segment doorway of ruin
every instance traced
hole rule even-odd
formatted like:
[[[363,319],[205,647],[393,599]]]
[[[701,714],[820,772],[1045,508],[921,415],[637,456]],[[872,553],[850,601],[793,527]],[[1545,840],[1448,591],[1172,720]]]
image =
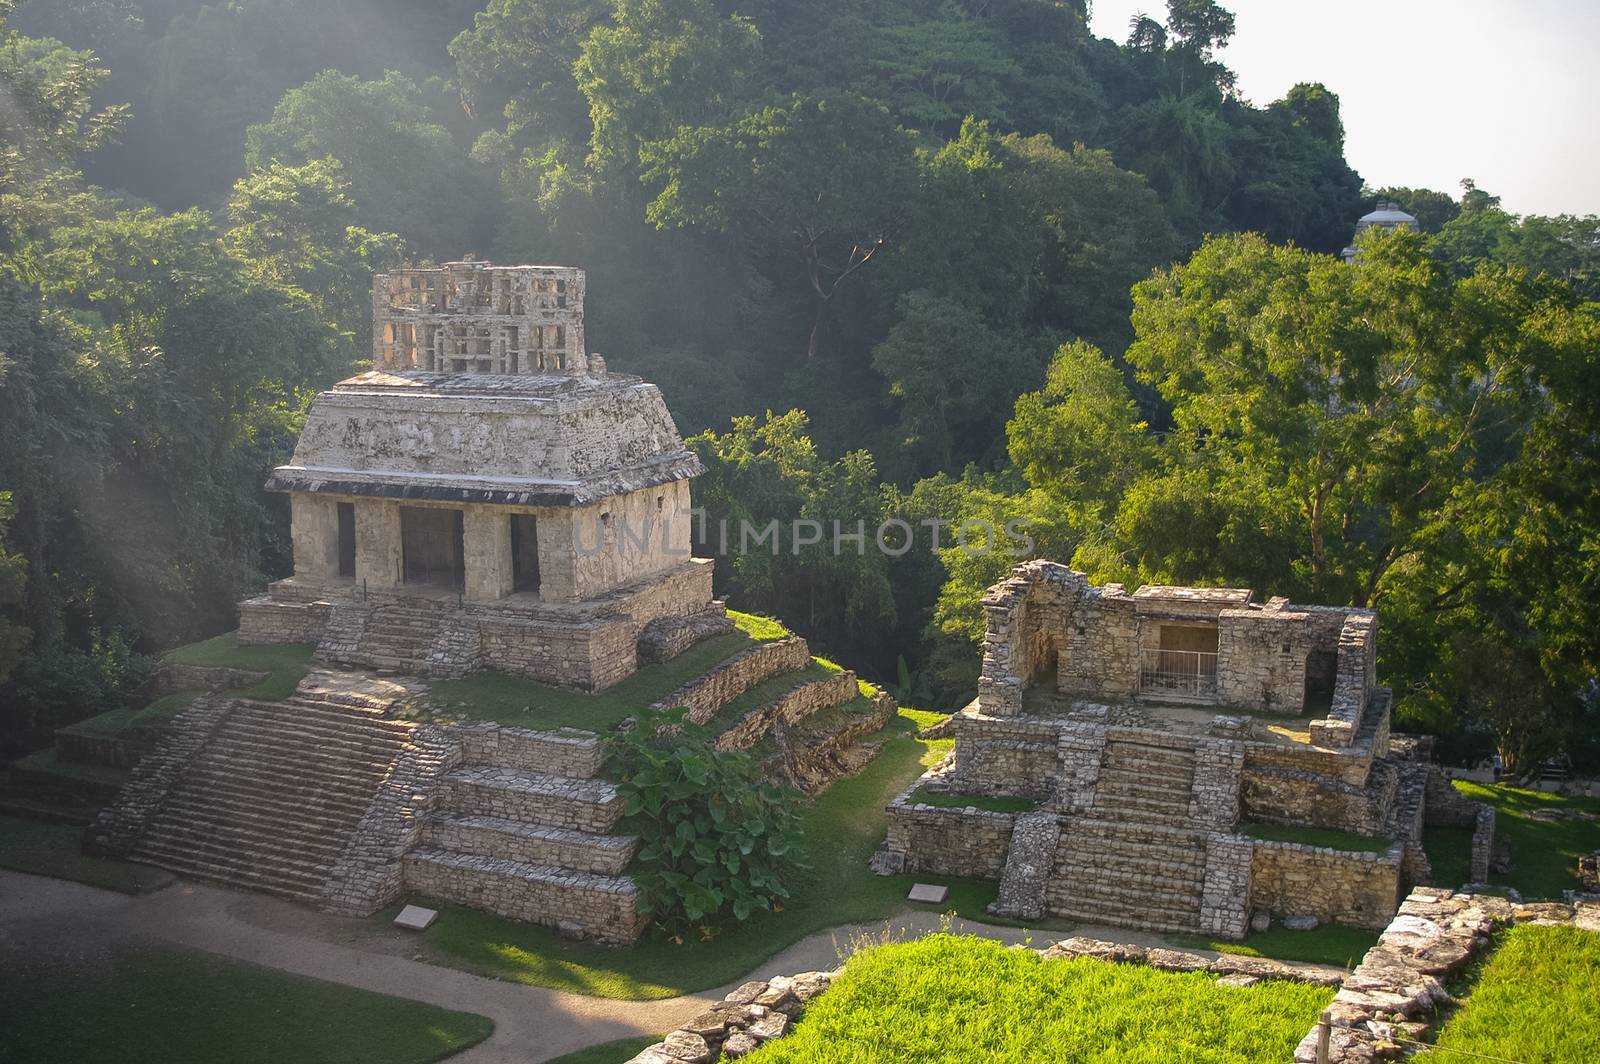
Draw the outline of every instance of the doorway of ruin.
[[[1331,706],[1337,671],[1337,650],[1313,649],[1307,655],[1305,671],[1304,700],[1304,711],[1314,716],[1325,715]]]
[[[353,502],[338,502],[337,507],[337,536],[338,576],[354,578],[356,561],[355,518]]]
[[[459,589],[464,586],[464,514],[458,509],[404,506],[400,508],[404,583]]]
[[[511,545],[513,573],[513,590],[519,592],[538,593],[540,588],[540,576],[538,555],[537,518],[531,514],[511,514],[510,519]]]

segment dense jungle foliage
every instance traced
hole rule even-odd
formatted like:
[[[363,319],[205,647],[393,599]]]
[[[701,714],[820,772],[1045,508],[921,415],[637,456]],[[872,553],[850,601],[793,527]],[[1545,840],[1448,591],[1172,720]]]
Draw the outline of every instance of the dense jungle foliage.
[[[1242,98],[1222,58],[1235,20],[1212,0],[1169,0],[1165,20],[1138,17],[1121,43],[1092,36],[1080,0],[143,0],[0,0],[0,523],[0,737],[11,752],[43,742],[51,727],[120,704],[155,650],[230,628],[237,599],[288,569],[285,506],[258,490],[266,469],[287,455],[309,398],[366,357],[370,273],[410,259],[577,263],[589,271],[589,337],[613,367],[656,380],[710,472],[696,484],[712,554],[719,520],[809,518],[867,532],[867,551],[823,543],[723,558],[718,587],[737,607],[778,613],[827,652],[918,704],[957,707],[977,677],[978,593],[1018,558],[961,551],[950,532],[973,519],[1026,524],[1033,554],[1071,562],[1099,579],[1217,583],[1383,610],[1382,674],[1398,691],[1402,727],[1440,730],[1465,755],[1497,745],[1515,767],[1561,750],[1594,759],[1600,543],[1596,402],[1600,400],[1600,227],[1595,218],[1513,216],[1486,190],[1366,189],[1345,161],[1338,96],[1309,83],[1264,106]],[[1333,257],[1380,195],[1414,211],[1424,231],[1364,241],[1356,266]],[[913,527],[918,545],[900,555],[871,549],[872,530],[891,518]]]

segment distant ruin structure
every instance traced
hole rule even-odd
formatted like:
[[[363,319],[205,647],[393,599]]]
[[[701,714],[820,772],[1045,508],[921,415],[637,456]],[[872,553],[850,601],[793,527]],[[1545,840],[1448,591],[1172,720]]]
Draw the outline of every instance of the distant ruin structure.
[[[953,718],[955,753],[890,803],[888,840],[873,861],[877,869],[998,879],[997,912],[1030,920],[1047,915],[1163,931],[1243,938],[1254,916],[1383,928],[1406,888],[1431,876],[1420,842],[1424,821],[1474,828],[1474,867],[1485,866],[1494,823],[1391,737],[1391,692],[1376,682],[1377,615],[1371,610],[1258,601],[1246,589],[1097,585],[1063,565],[1038,560],[1019,566],[983,598],[988,624],[977,700]],[[1330,829],[1353,836],[1350,850],[1296,840],[1295,829]],[[1033,801],[1027,811],[1000,811],[991,799]]]
[[[602,358],[584,348],[584,271],[570,267],[498,266],[469,261],[377,275],[374,282],[374,367],[315,397],[291,461],[273,470],[266,487],[289,495],[295,573],[241,606],[240,640],[247,643],[312,642],[321,661],[435,677],[489,667],[583,690],[606,688],[636,671],[638,639],[649,628],[658,641],[672,628],[714,621],[710,561],[690,558],[690,481],[703,467],[683,443],[658,389],[636,377],[608,373]]]
[[[1355,235],[1358,239],[1360,234],[1369,228],[1377,228],[1391,230],[1403,228],[1415,229],[1419,226],[1416,217],[1402,210],[1397,203],[1390,201],[1379,201],[1374,210],[1358,219],[1355,229]],[[1341,256],[1346,262],[1354,261],[1359,253],[1353,245],[1342,249]]]

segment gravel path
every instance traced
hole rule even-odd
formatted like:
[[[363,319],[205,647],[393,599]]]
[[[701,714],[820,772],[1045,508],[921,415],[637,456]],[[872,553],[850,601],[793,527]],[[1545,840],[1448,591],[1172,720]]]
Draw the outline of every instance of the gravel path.
[[[681,1024],[736,985],[660,1001],[634,1002],[585,996],[481,977],[419,960],[416,937],[395,928],[330,916],[263,896],[183,881],[156,893],[135,898],[71,882],[0,870],[0,968],[12,952],[84,958],[121,941],[152,939],[385,994],[487,1016],[496,1024],[490,1039],[451,1059],[452,1064],[535,1064],[593,1044],[636,1035],[658,1034]],[[836,967],[853,942],[916,937],[941,929],[941,918],[934,912],[908,911],[879,924],[846,926],[814,934],[784,950],[747,976],[751,979]],[[951,930],[978,934],[1010,944],[1022,942],[1031,932],[957,920]],[[1120,929],[1082,928],[1072,933],[1144,945],[1161,945],[1160,937]],[[1036,946],[1050,940],[1048,933],[1033,935]]]

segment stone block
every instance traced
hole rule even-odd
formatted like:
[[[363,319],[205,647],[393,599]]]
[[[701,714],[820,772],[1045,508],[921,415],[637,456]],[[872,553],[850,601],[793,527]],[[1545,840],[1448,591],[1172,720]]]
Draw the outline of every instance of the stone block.
[[[393,920],[394,925],[401,928],[420,932],[428,928],[437,918],[439,912],[435,910],[407,903]]]
[[[942,904],[948,896],[948,887],[941,885],[935,885],[919,883],[913,885],[908,895],[908,900],[913,902],[931,904]]]

